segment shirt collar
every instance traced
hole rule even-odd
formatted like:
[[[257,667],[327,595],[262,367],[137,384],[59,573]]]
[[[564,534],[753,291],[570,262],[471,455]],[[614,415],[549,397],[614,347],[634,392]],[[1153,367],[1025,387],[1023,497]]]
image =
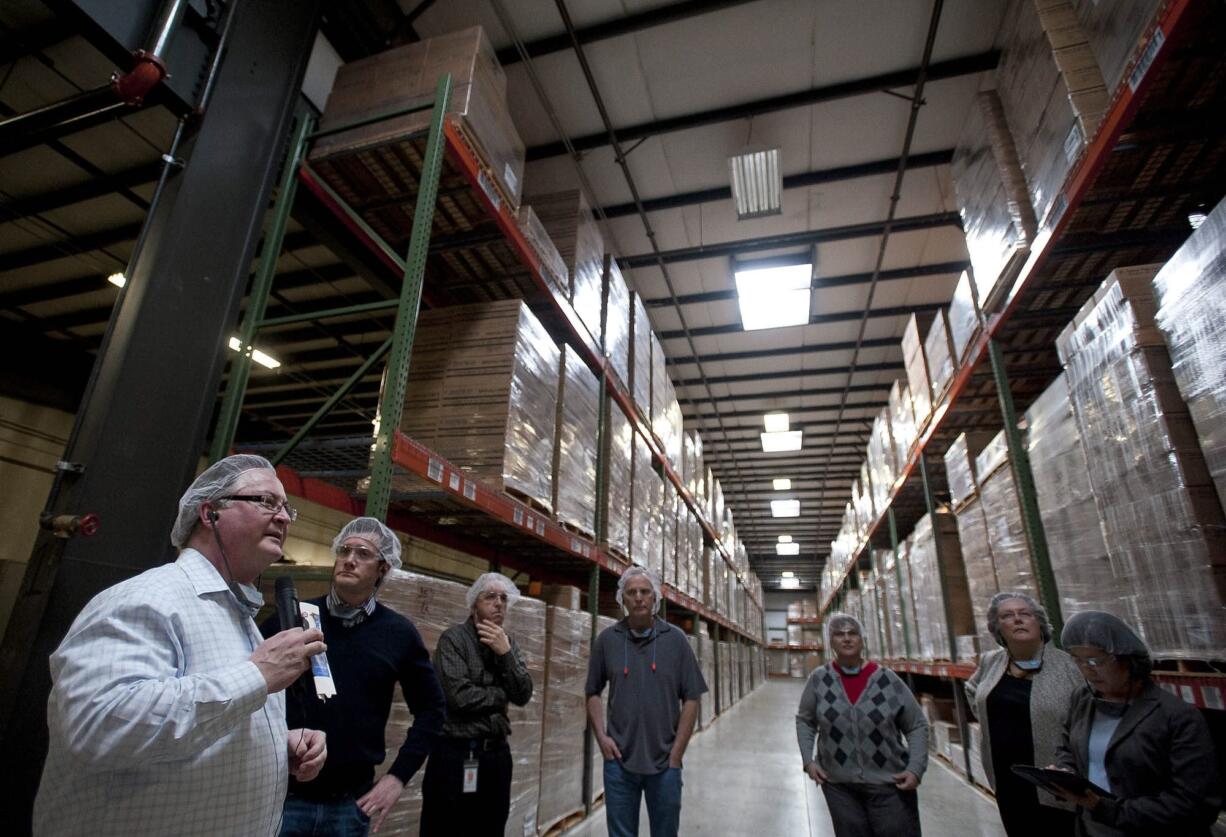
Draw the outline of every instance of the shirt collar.
[[[175,564],[185,573],[197,596],[230,591],[229,586],[215,566],[200,552],[191,548],[185,548],[179,554]]]
[[[657,636],[675,628],[666,621],[657,617],[653,617],[653,622],[651,627],[653,630],[653,635]],[[614,630],[633,636],[629,627],[628,617],[624,617],[614,625]]]

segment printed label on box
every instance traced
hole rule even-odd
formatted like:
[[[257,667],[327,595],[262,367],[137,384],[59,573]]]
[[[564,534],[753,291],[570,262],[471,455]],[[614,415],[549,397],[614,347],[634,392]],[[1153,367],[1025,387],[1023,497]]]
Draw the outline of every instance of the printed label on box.
[[[476,492],[476,485],[471,481],[465,481],[463,488],[463,495],[468,499],[475,502]]]
[[[441,483],[443,478],[443,466],[440,460],[431,458],[428,463],[427,473],[429,478],[437,483]]]
[[[452,491],[460,491],[461,479],[457,473],[453,473],[449,475],[448,486]]]
[[[1226,706],[1224,705],[1222,691],[1219,687],[1209,686],[1201,686],[1201,692],[1204,699],[1205,707],[1210,709],[1223,710]]]
[[[1158,27],[1146,46],[1137,64],[1129,75],[1127,85],[1134,94],[1145,76],[1165,41],[1165,36],[1162,30]]]
[[[478,169],[478,184],[489,201],[493,204],[493,208],[495,212],[499,211],[501,207],[501,199],[495,186],[487,175],[484,169]]]
[[[517,178],[514,170],[511,164],[507,163],[504,168],[504,180],[509,190],[513,193],[517,191]]]

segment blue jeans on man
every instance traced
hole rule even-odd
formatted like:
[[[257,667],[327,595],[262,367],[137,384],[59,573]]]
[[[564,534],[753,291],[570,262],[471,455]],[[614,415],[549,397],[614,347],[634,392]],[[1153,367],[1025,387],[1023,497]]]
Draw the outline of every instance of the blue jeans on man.
[[[625,769],[618,760],[604,761],[605,805],[608,837],[636,837],[639,827],[641,799],[646,799],[651,837],[678,837],[682,795],[682,769],[670,767],[660,773],[650,775],[635,773]]]
[[[319,802],[290,795],[285,801],[280,837],[366,837],[371,820],[358,808],[355,797],[348,795],[328,801]]]

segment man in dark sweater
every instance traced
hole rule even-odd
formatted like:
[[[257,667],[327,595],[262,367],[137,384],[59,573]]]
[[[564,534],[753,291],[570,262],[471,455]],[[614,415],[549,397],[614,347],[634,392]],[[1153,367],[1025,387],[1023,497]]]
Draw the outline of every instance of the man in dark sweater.
[[[532,697],[533,683],[516,643],[502,628],[507,610],[520,597],[516,586],[501,573],[485,573],[470,587],[465,598],[471,615],[464,623],[451,627],[440,636],[435,653],[435,663],[446,697],[448,715],[442,736],[428,762],[422,786],[423,802],[419,837],[503,837],[509,812],[513,760],[507,740],[511,732],[507,703],[524,707]]]
[[[401,566],[401,545],[392,531],[374,518],[364,517],[349,522],[332,542],[336,560],[329,595],[311,601],[318,606],[337,694],[325,702],[311,695],[286,700],[289,728],[303,726],[326,731],[330,756],[319,776],[311,783],[290,782],[281,832],[282,837],[306,837],[310,835],[363,835],[378,829],[407,784],[426,759],[441,731],[445,717],[444,698],[427,650],[416,628],[407,618],[376,602],[375,593],[388,571]],[[375,783],[375,768],[385,760],[385,730],[397,682],[415,721],[390,770]],[[266,635],[279,629],[275,616],[262,625]]]

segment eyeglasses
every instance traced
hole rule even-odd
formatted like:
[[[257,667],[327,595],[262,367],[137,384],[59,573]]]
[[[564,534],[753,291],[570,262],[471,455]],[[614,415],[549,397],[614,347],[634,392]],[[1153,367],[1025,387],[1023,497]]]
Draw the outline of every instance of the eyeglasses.
[[[1093,657],[1086,658],[1080,657],[1074,655],[1073,659],[1079,668],[1086,668],[1095,669],[1106,666],[1116,658],[1111,656]]]
[[[343,558],[351,557],[360,562],[372,562],[380,559],[380,555],[376,552],[364,546],[355,546],[341,545],[336,551],[337,556]]]
[[[298,516],[298,511],[286,502],[271,494],[254,494],[252,495],[228,495],[217,499],[228,501],[244,501],[257,504],[266,511],[275,514],[284,511],[292,523]]]
[[[622,594],[627,597],[634,598],[654,596],[654,589],[649,588],[645,589],[625,589]]]
[[[831,638],[859,637],[860,635],[859,631],[849,630],[844,631],[831,632]]]
[[[509,599],[507,594],[503,592],[488,591],[480,594],[478,598],[483,601],[499,601],[505,604]]]

